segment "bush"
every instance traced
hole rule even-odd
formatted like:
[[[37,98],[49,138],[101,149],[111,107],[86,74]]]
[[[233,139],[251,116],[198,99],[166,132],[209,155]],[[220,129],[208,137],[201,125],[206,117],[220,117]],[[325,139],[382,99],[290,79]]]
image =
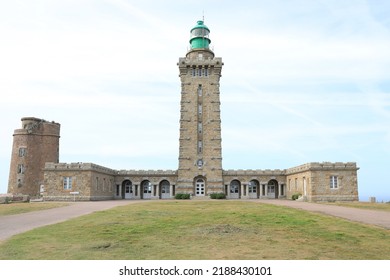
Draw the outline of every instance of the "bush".
[[[297,193],[292,195],[292,200],[294,200],[298,199],[301,195],[300,193]]]
[[[175,195],[175,199],[190,199],[190,194],[179,193]]]
[[[226,195],[223,193],[212,193],[211,195],[210,193],[210,198],[213,199],[226,199]]]

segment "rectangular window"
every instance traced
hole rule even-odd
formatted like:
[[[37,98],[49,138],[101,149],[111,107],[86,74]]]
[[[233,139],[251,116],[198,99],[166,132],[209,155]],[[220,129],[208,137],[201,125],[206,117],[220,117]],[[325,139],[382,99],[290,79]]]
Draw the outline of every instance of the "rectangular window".
[[[202,86],[200,83],[198,86],[198,96],[202,96]]]
[[[198,133],[201,134],[202,132],[202,124],[200,121],[198,124]]]
[[[72,188],[72,177],[64,177],[63,180],[63,186],[64,190],[71,190]]]
[[[198,141],[198,153],[202,153],[202,141]]]
[[[19,157],[25,157],[26,153],[26,148],[19,148]]]
[[[20,174],[24,174],[25,169],[23,164],[19,164],[18,167],[17,173]]]
[[[96,177],[96,186],[95,184],[96,190],[99,190],[99,179],[100,178]]]
[[[200,116],[202,113],[202,106],[200,103],[198,106],[198,112]]]
[[[330,188],[333,189],[337,189],[338,187],[338,176],[330,176]]]

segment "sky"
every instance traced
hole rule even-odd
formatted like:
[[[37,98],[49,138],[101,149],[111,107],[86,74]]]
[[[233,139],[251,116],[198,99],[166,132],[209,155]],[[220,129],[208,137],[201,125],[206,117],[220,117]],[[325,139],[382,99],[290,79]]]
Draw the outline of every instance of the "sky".
[[[0,139],[0,193],[6,193],[8,180],[13,131],[21,126],[21,117],[36,117],[61,123],[60,162],[91,162],[114,169],[178,169],[180,90],[177,62],[188,51],[191,28],[204,16],[205,24],[209,27],[212,49],[217,57],[222,57],[224,63],[221,80],[222,153],[224,169],[284,169],[310,162],[356,162],[360,168],[358,172],[359,197],[363,202],[373,195],[379,201],[390,201],[390,183],[387,179],[390,169],[390,19],[390,2],[386,0],[329,0],[305,1],[301,0],[211,1],[167,0],[163,1],[99,0],[46,0],[26,0],[12,1],[0,0],[0,110],[1,114]]]

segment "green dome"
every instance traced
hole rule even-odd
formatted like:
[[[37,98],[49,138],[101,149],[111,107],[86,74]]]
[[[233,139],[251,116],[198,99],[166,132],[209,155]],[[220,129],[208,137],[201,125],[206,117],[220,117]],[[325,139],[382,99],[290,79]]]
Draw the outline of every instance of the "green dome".
[[[200,20],[198,22],[197,20],[197,25],[191,29],[191,33],[194,29],[197,29],[202,28],[208,30],[208,32],[210,32],[209,28],[205,25],[204,26],[204,21]]]
[[[190,38],[191,49],[208,49],[211,41],[209,38],[209,34],[210,32],[209,28],[205,25],[204,26],[204,22],[200,20],[201,21],[197,21],[197,25],[191,29],[191,40]]]

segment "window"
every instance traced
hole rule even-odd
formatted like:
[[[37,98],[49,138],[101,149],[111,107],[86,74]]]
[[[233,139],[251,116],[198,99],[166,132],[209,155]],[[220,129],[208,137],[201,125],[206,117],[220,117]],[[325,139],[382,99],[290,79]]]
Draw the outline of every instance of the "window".
[[[256,181],[253,180],[249,182],[248,189],[249,193],[257,193],[257,187],[258,185]]]
[[[24,157],[26,154],[26,148],[19,148],[19,157]]]
[[[202,153],[202,141],[198,141],[198,153]]]
[[[20,174],[24,174],[25,169],[23,164],[19,164],[18,167],[17,173]]]
[[[202,106],[200,103],[198,106],[198,112],[200,116],[202,113]]]
[[[72,188],[72,177],[64,177],[63,180],[63,186],[64,190],[71,190]]]
[[[202,124],[200,121],[198,124],[198,133],[201,134],[202,132]]]
[[[236,180],[235,180],[231,182],[230,185],[230,193],[234,193],[238,194],[239,192],[240,182]]]
[[[330,176],[330,188],[333,189],[337,189],[338,187],[338,176]]]
[[[201,159],[200,159],[197,161],[197,165],[200,169],[203,165],[203,160]]]
[[[127,180],[125,183],[125,193],[133,193],[132,183],[131,182]]]
[[[198,95],[201,96],[202,96],[202,85],[198,85]]]
[[[100,178],[96,177],[96,182],[95,180],[96,186],[95,184],[96,190],[99,190],[99,179]]]
[[[149,194],[153,193],[152,192],[152,185],[149,181],[145,181],[144,183],[143,181],[143,193],[146,194],[148,193]]]

